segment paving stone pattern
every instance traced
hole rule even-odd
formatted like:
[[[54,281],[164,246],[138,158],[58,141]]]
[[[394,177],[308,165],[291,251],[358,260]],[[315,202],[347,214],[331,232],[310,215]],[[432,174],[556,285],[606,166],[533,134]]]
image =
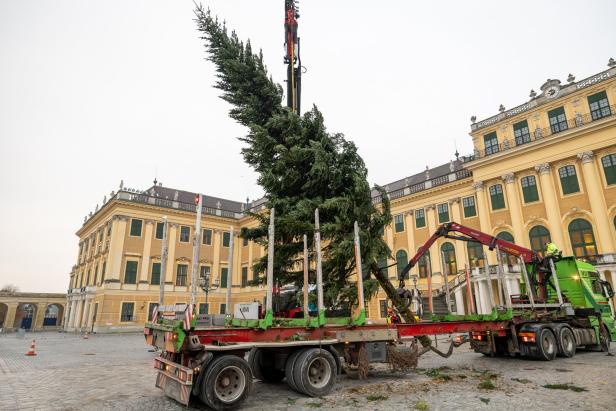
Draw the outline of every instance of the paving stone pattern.
[[[430,353],[420,359],[420,371],[407,374],[393,374],[383,365],[374,365],[369,380],[359,381],[353,374],[341,376],[334,393],[322,398],[307,398],[294,392],[283,383],[270,385],[257,382],[243,410],[313,410],[317,408],[331,410],[406,410],[428,406],[430,410],[468,410],[483,409],[518,410],[531,405],[536,410],[611,410],[616,408],[616,357],[598,353],[583,352],[570,359],[559,359],[550,363],[517,359],[488,358],[461,347],[450,359],[443,359]],[[58,333],[28,333],[23,340],[12,334],[0,335],[0,410],[102,410],[180,410],[206,409],[197,399],[186,408],[166,398],[154,385],[156,375],[151,362],[157,354],[150,351],[141,334],[109,335],[92,335],[86,341],[77,335]],[[571,384],[588,390],[581,392],[547,389],[542,386],[555,383]],[[37,357],[24,356],[33,337],[37,339]],[[494,389],[477,388],[486,379],[493,381]]]

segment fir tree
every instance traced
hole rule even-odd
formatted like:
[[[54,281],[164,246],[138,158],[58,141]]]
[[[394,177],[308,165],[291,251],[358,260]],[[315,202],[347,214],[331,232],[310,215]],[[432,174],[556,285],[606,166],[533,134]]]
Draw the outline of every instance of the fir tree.
[[[242,150],[244,160],[258,172],[258,182],[265,192],[267,209],[276,208],[275,255],[274,267],[275,279],[281,283],[303,285],[303,273],[299,261],[302,257],[304,233],[308,236],[311,249],[314,232],[314,209],[319,208],[321,227],[325,300],[330,307],[346,303],[354,304],[357,300],[355,287],[349,285],[349,277],[355,273],[353,234],[353,221],[358,221],[361,233],[361,252],[364,265],[374,277],[364,276],[365,295],[367,299],[376,293],[380,284],[408,322],[413,321],[410,311],[404,307],[385,270],[376,263],[392,253],[382,238],[383,228],[391,223],[390,204],[383,189],[375,187],[383,199],[378,208],[373,205],[366,167],[353,142],[347,141],[342,134],[327,132],[321,112],[315,107],[300,117],[282,105],[282,87],[274,82],[267,72],[261,52],[254,54],[250,42],[242,43],[234,31],[229,34],[225,26],[199,5],[196,10],[198,30],[202,33],[209,60],[215,64],[218,80],[215,87],[222,91],[222,98],[231,104],[230,116],[248,129],[248,134],[240,139],[247,144]],[[267,244],[268,216],[261,213],[252,213],[261,224],[253,229],[243,229],[241,236],[263,245]],[[267,261],[265,256],[256,266],[257,272],[264,273]]]

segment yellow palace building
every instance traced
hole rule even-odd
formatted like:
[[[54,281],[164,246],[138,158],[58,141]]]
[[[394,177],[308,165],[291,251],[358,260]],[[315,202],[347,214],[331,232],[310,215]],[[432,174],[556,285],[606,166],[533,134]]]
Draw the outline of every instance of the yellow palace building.
[[[601,276],[614,285],[616,278],[616,63],[611,58],[607,70],[578,81],[571,74],[566,81],[548,80],[522,104],[508,110],[501,106],[498,114],[480,121],[473,117],[470,134],[475,153],[385,185],[395,218],[384,234],[394,258],[387,263],[391,279],[442,222],[455,221],[541,252],[547,242],[553,242],[567,255],[575,255],[595,264]],[[110,193],[101,206],[87,216],[77,234],[79,241],[78,259],[71,272],[64,326],[68,330],[89,330],[98,332],[131,331],[140,329],[158,302],[160,283],[165,287],[165,304],[187,302],[189,298],[195,216],[194,193],[169,188],[157,182],[144,191],[123,187]],[[263,299],[265,289],[248,283],[253,279],[252,262],[264,255],[263,247],[236,237],[231,242],[231,226],[237,235],[241,228],[258,224],[244,211],[264,209],[263,200],[245,203],[204,196],[199,274],[208,274],[220,286],[206,295],[198,288],[198,312],[224,313],[229,250],[234,247],[232,274],[232,303]],[[481,313],[491,310],[490,289],[485,271],[494,272],[498,256],[475,244],[439,239],[411,273],[417,287],[425,293],[427,272],[431,271],[435,290],[443,288],[445,276],[451,289],[452,310],[462,313],[469,310],[463,276],[465,266],[470,268],[473,303]],[[503,257],[504,277],[512,294],[519,290],[519,267],[514,259]],[[383,322],[387,305],[385,293],[381,292],[367,304],[369,319]],[[162,216],[169,220],[169,252],[166,266],[161,268]],[[373,202],[382,201],[375,194]]]

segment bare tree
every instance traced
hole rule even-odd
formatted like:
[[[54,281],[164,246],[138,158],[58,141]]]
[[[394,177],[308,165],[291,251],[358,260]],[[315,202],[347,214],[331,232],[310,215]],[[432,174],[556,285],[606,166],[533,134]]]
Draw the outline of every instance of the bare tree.
[[[7,284],[0,288],[0,292],[4,292],[6,293],[13,294],[19,292],[19,288],[16,286],[12,284]]]

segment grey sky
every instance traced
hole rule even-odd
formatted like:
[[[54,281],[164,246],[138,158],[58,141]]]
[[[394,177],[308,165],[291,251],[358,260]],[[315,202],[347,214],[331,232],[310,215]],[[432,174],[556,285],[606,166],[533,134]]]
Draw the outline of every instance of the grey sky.
[[[226,116],[228,108],[213,87],[213,66],[204,60],[204,48],[195,29],[192,1],[44,1],[4,0],[0,2],[0,212],[0,286],[12,282],[25,291],[65,291],[69,272],[76,259],[78,237],[74,235],[88,212],[123,179],[129,187],[148,188],[156,174],[164,185],[237,200],[260,197],[254,174],[244,163],[240,155],[242,129]],[[481,119],[496,113],[500,103],[509,108],[525,101],[531,88],[537,89],[548,78],[565,79],[570,72],[579,79],[605,69],[609,57],[616,57],[615,1],[525,1],[505,2],[483,1],[447,2],[302,0],[299,32],[302,39],[302,60],[308,71],[303,78],[303,108],[318,104],[331,131],[340,131],[356,143],[369,169],[370,182],[384,184],[453,159],[454,141],[462,155],[471,152],[470,115]],[[283,0],[212,0],[204,2],[243,38],[250,37],[255,50],[262,47],[269,70],[277,81],[283,81]]]

